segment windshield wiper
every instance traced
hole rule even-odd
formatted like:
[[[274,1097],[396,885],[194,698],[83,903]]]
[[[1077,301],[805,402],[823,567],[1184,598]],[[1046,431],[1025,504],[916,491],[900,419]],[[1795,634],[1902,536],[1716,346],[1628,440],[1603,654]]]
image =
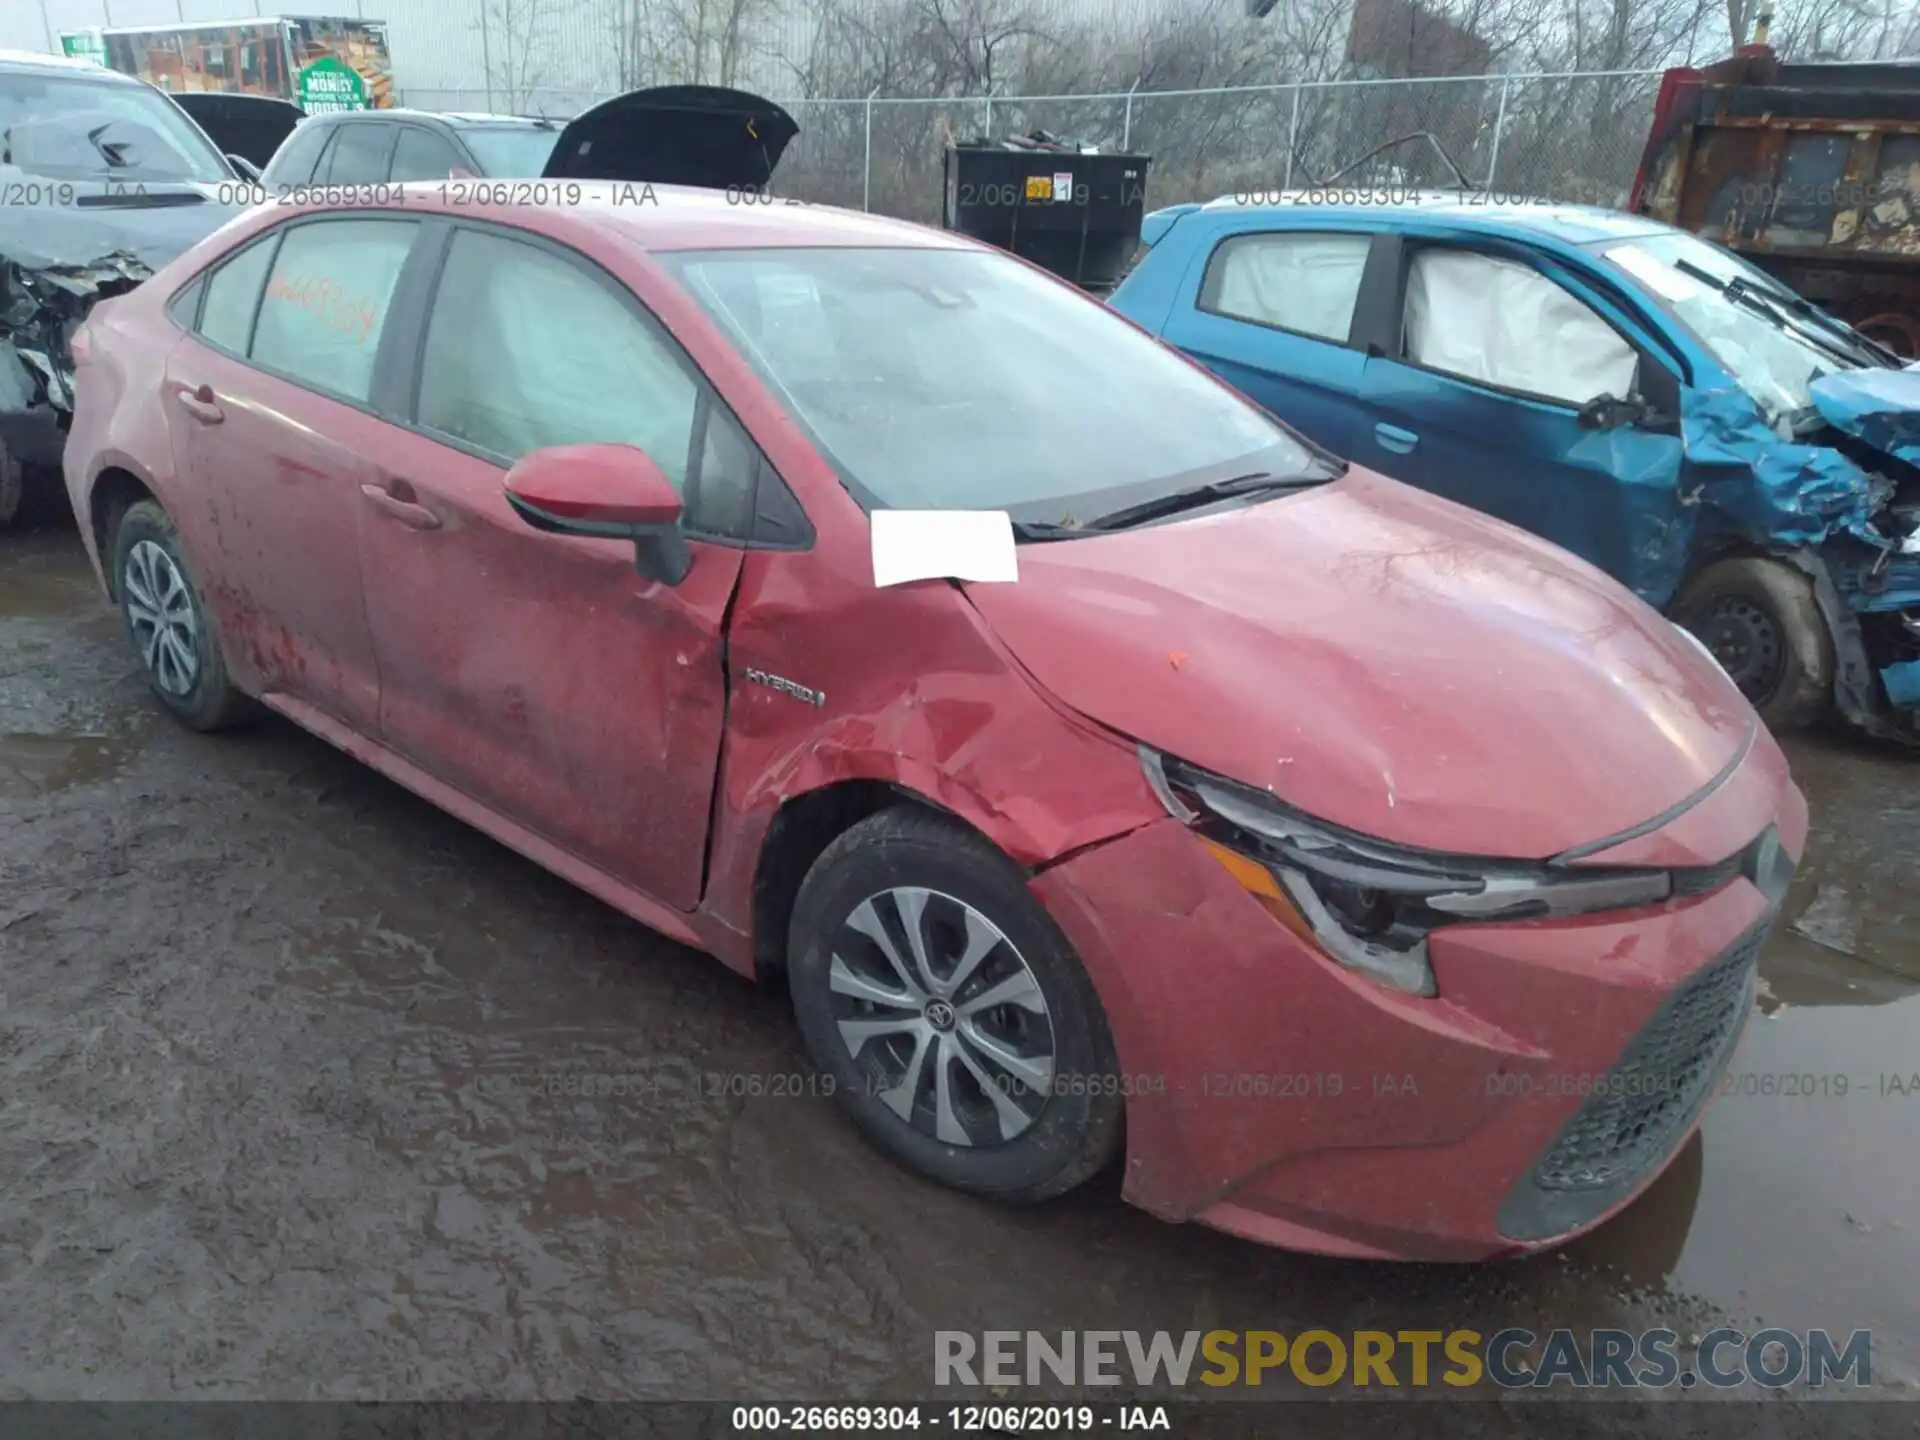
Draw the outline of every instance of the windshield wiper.
[[[1851,346],[1858,356],[1880,361],[1898,367],[1904,364],[1902,358],[1876,341],[1823,310],[1804,297],[1783,288],[1776,290],[1760,287],[1742,278],[1740,282],[1743,288],[1759,291],[1767,299],[1788,309],[1843,344]]]
[[[127,168],[128,164],[123,152],[127,142],[108,142],[100,138],[116,123],[111,121],[87,132],[86,137],[110,168],[117,169]]]
[[[1779,329],[1797,336],[1846,364],[1859,365],[1865,360],[1878,365],[1879,360],[1864,349],[1865,342],[1851,343],[1822,323],[1817,308],[1801,297],[1784,298],[1756,285],[1742,276],[1722,277],[1685,259],[1673,260],[1674,268],[1707,285],[1733,302],[1769,320]],[[1796,323],[1789,313],[1819,324]]]
[[[1083,531],[1103,532],[1122,529],[1196,508],[1224,499],[1270,491],[1284,491],[1305,488],[1324,483],[1334,477],[1329,474],[1282,476],[1266,472],[1254,472],[1178,491],[1113,511],[1090,520],[1079,528]]]
[[[1905,363],[1902,359],[1884,346],[1825,312],[1803,297],[1783,290],[1775,293],[1742,280],[1743,287],[1759,290],[1763,297],[1775,304],[1784,307],[1822,332],[1826,337],[1850,348],[1854,359],[1898,368]]]
[[[1041,542],[1076,538],[1087,533],[1083,527],[1049,522],[1015,521],[1010,522],[1016,541]]]

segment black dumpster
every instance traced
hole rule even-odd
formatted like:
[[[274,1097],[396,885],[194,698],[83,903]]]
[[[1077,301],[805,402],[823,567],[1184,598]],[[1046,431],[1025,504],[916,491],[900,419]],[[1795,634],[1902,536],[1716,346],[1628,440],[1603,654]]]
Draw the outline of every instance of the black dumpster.
[[[1113,287],[1138,248],[1145,206],[1144,183],[1150,157],[1136,154],[1088,153],[1024,142],[1018,146],[983,142],[948,145],[944,157],[945,227],[1011,252],[1089,290],[1104,291]]]

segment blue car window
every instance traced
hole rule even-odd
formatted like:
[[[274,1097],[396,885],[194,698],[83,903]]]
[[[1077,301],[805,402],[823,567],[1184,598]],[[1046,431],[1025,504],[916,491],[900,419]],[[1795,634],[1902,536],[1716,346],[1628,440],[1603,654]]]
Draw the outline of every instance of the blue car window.
[[[1485,385],[1578,406],[1605,394],[1622,399],[1634,392],[1638,353],[1604,318],[1557,283],[1527,265],[1470,251],[1435,247],[1417,252],[1409,273],[1405,315],[1406,357],[1414,364]]]
[[[1225,241],[1211,258],[1198,301],[1199,308],[1219,315],[1340,342],[1347,340],[1371,243],[1368,236],[1293,232],[1240,234]]]

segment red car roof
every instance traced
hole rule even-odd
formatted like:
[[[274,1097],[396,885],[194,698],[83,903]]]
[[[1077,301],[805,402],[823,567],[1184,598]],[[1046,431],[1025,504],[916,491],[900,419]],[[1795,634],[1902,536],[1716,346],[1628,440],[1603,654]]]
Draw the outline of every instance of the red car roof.
[[[650,251],[734,248],[820,247],[984,248],[963,237],[905,221],[788,199],[697,188],[622,182],[547,180],[420,181],[403,187],[408,207],[448,214],[479,214],[562,237],[579,225],[617,233],[622,239]]]

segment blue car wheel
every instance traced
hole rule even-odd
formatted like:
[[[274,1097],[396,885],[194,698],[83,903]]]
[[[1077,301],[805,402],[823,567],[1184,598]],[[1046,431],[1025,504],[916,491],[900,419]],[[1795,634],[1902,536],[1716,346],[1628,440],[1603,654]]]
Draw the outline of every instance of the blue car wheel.
[[[1835,664],[1832,640],[1806,576],[1782,562],[1758,556],[1721,560],[1702,569],[1685,583],[1672,609],[1673,619],[1701,640],[1776,734],[1806,727],[1825,712],[1832,694]]]

